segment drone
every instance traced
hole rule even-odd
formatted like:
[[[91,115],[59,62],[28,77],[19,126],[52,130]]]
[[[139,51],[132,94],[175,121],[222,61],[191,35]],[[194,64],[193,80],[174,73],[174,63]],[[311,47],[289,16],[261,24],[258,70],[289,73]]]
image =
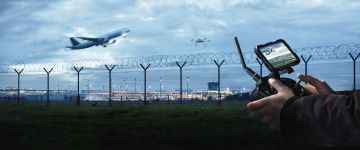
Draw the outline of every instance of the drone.
[[[209,39],[205,38],[199,38],[197,39],[190,39],[192,40],[190,41],[195,43],[195,47],[198,47],[199,44],[202,44],[204,48],[205,47],[208,45],[206,43],[210,41]]]

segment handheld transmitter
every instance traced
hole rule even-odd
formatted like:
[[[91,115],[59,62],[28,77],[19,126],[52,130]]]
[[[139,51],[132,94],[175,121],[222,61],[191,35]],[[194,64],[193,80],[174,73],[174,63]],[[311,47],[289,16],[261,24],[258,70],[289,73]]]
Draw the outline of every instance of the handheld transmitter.
[[[257,100],[277,93],[277,91],[270,86],[268,82],[268,78],[273,78],[278,79],[284,84],[290,88],[296,96],[300,96],[309,95],[309,93],[303,89],[300,84],[299,86],[300,80],[297,82],[289,78],[281,78],[280,75],[287,72],[289,74],[293,72],[292,66],[294,66],[300,63],[300,59],[292,50],[288,44],[283,39],[279,39],[275,41],[260,45],[256,46],[254,50],[258,58],[262,60],[262,61],[269,70],[270,74],[264,77],[259,76],[258,74],[254,72],[251,68],[247,67],[237,37],[234,38],[237,49],[239,53],[242,66],[245,70],[252,78],[256,83],[256,87],[250,94],[250,101]]]

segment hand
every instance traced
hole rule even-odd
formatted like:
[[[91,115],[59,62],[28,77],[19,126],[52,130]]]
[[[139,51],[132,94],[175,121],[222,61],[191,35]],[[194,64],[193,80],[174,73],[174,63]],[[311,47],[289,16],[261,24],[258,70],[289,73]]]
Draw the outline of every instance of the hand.
[[[270,78],[268,81],[270,85],[271,86],[277,90],[277,94],[276,94],[251,102],[247,104],[247,107],[250,111],[250,115],[256,117],[262,118],[262,121],[269,124],[270,129],[279,129],[280,127],[280,114],[282,107],[289,98],[294,96],[294,95],[291,89],[290,89],[279,80]]]
[[[305,76],[302,74],[298,74],[297,77],[301,80],[310,84],[302,84],[301,86],[306,90],[310,92],[311,94],[316,95],[322,95],[334,93],[332,89],[324,80],[320,80],[311,76]]]

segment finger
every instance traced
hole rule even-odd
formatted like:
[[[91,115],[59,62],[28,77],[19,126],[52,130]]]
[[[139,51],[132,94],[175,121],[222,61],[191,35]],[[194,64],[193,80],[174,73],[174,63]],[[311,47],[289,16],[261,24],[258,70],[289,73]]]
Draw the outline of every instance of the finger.
[[[334,92],[332,88],[328,85],[326,81],[322,80],[322,83],[325,85],[327,92],[332,93]]]
[[[251,111],[255,111],[264,107],[264,105],[265,107],[267,103],[266,99],[261,99],[259,100],[258,100],[251,102],[247,104],[247,108],[251,110]]]
[[[305,76],[301,74],[298,74],[298,78],[301,80],[305,81],[309,83],[315,87],[318,94],[326,94],[333,93],[333,91],[331,87],[323,80],[320,80],[311,76]]]
[[[315,87],[309,84],[301,84],[301,85],[304,89],[312,94],[317,95],[318,95],[318,93]]]
[[[251,111],[256,111],[262,109],[263,109],[267,106],[271,104],[270,103],[274,100],[279,99],[279,95],[275,94],[274,95],[268,96],[263,98],[259,100],[254,101],[247,104],[247,108]]]
[[[281,81],[276,79],[270,78],[268,81],[271,87],[275,88],[277,91],[281,91],[285,90],[286,86],[287,85],[284,85]]]
[[[309,75],[306,76],[302,74],[298,74],[297,77],[301,80],[305,82],[309,83],[317,88],[320,87],[322,87],[323,86],[322,81],[316,78]]]

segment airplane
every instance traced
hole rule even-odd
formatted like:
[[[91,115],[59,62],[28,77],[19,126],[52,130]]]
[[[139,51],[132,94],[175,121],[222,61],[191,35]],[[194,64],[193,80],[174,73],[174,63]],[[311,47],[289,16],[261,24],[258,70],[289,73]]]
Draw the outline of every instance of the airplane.
[[[206,41],[207,42],[211,41],[206,38],[199,38],[195,40],[193,39],[191,39],[191,42],[195,42],[195,47],[199,46],[197,45],[199,44],[203,44],[204,47],[208,46],[206,45]]]
[[[74,37],[70,37],[70,41],[72,45],[73,46],[66,46],[66,48],[70,48],[72,50],[76,50],[88,48],[93,46],[97,46],[102,45],[100,46],[106,47],[110,44],[114,44],[116,42],[115,38],[122,36],[125,38],[125,34],[126,36],[130,31],[129,29],[125,28],[121,29],[119,29],[101,36],[95,37],[96,38],[86,37],[75,37],[83,40],[86,40],[86,42],[81,43],[74,38]]]
[[[273,52],[275,52],[275,50],[272,46],[270,49],[271,50],[269,50],[262,52],[266,54],[267,55],[269,55]]]

